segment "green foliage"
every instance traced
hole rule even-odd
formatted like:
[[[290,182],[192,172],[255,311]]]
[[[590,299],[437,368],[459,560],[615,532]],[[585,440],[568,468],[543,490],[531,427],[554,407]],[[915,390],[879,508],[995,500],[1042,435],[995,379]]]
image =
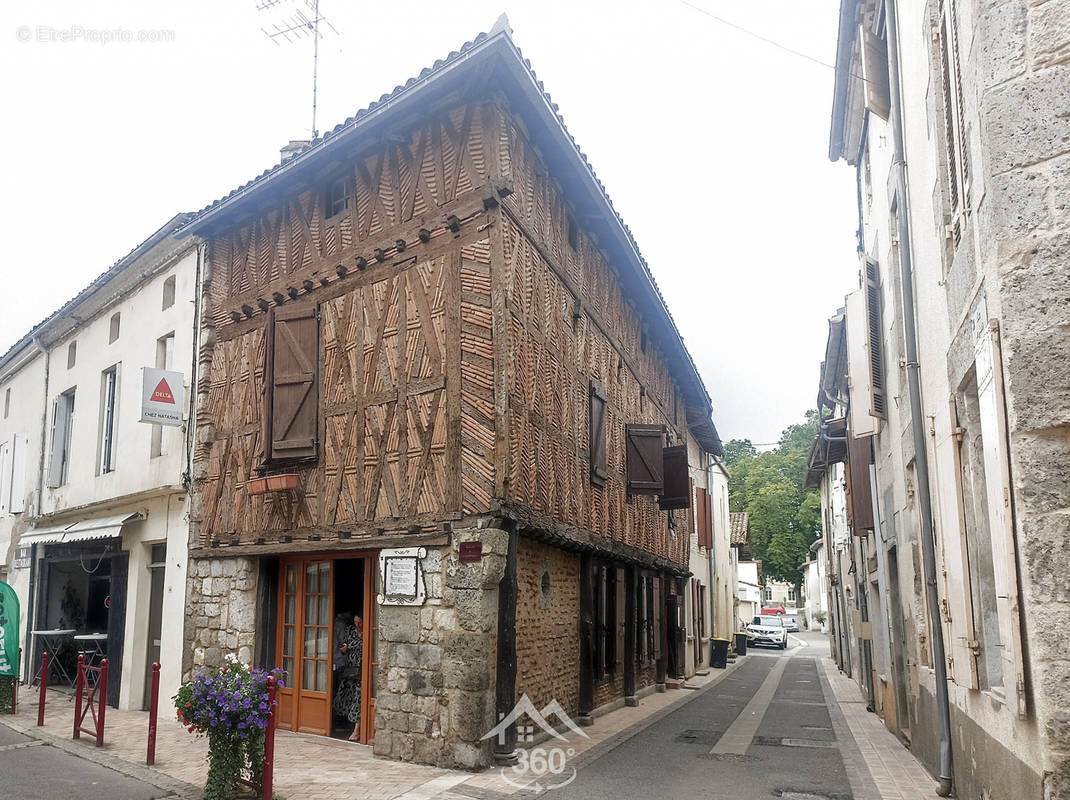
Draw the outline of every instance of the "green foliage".
[[[729,486],[730,509],[734,512],[746,511],[750,514],[751,547],[755,558],[763,561],[763,573],[773,578],[801,585],[802,577],[799,566],[809,558],[808,548],[821,532],[820,500],[817,493],[804,487],[808,452],[817,430],[817,411],[807,411],[805,422],[789,426],[782,434],[776,449],[758,454],[749,440],[733,440],[726,445],[726,454],[730,452],[735,460],[728,460],[730,477]]]
[[[724,444],[726,465],[731,466],[744,458],[749,458],[757,455],[757,451],[750,439],[734,439]]]

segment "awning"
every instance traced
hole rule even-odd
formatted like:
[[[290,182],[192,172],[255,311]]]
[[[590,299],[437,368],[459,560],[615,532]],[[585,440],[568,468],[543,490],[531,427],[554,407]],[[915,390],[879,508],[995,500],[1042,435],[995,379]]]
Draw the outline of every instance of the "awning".
[[[35,530],[25,534],[20,539],[20,546],[51,543],[66,543],[120,537],[123,524],[146,518],[143,512],[135,512],[112,516],[88,519],[61,526]]]

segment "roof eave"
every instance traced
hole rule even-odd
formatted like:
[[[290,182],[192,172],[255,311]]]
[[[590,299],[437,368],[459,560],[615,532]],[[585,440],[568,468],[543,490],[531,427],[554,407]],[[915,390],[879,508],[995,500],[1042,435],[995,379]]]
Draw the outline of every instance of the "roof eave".
[[[847,102],[851,57],[856,33],[855,28],[856,9],[860,0],[841,0],[835,66],[834,91],[831,118],[831,129],[828,155],[831,162],[835,162],[844,157],[844,147],[846,123]]]

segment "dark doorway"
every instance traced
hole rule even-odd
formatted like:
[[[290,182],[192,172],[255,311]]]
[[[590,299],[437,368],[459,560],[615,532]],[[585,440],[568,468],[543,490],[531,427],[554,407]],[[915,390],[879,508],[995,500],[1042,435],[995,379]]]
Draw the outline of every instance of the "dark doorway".
[[[164,595],[164,585],[166,562],[166,543],[151,544],[150,559],[150,595],[147,640],[147,652],[145,666],[145,684],[142,707],[144,711],[150,707],[153,664],[159,662],[161,657],[162,611]]]
[[[363,691],[365,641],[368,629],[365,619],[365,559],[337,559],[334,563],[334,615],[332,635],[332,679],[331,736],[335,738],[360,740],[361,714],[365,711]]]

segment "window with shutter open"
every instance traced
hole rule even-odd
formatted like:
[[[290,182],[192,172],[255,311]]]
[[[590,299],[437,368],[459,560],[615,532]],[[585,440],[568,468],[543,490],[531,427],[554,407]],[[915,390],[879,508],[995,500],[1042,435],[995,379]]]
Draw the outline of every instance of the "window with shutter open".
[[[696,511],[695,516],[699,547],[712,548],[712,527],[711,498],[704,488],[700,487],[695,490]]]
[[[642,494],[651,495],[660,495],[664,490],[663,443],[665,429],[661,426],[631,424],[626,427],[626,452],[627,494],[632,495]]]
[[[885,416],[885,402],[882,355],[880,274],[877,262],[870,259],[864,259],[865,279],[866,334],[868,341],[868,355],[870,375],[872,414],[881,417]]]
[[[690,508],[690,484],[687,460],[687,449],[686,444],[663,448],[662,454],[664,487],[659,499],[659,507],[663,510],[670,510]]]
[[[589,443],[590,477],[591,484],[598,487],[604,487],[607,479],[606,462],[606,392],[600,382],[592,379],[590,383],[589,396],[590,405],[589,414]]]
[[[265,463],[313,458],[317,456],[318,422],[318,313],[316,307],[273,309],[268,319],[266,332],[264,392]]]
[[[871,490],[870,467],[872,460],[871,436],[856,438],[848,434],[848,461],[847,478],[848,512],[850,525],[855,535],[865,535],[867,531],[872,531],[874,527],[873,507]]]

